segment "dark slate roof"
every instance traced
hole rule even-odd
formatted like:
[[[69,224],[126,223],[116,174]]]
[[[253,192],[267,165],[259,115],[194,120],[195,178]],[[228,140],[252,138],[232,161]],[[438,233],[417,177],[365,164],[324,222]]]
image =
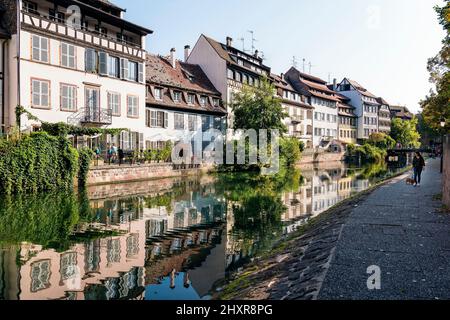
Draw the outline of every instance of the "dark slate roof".
[[[217,90],[203,71],[200,66],[192,64],[176,61],[176,67],[173,68],[169,59],[165,57],[147,54],[146,69],[147,85],[150,86],[150,93],[147,98],[147,103],[154,106],[167,107],[177,109],[191,110],[201,112],[208,112],[225,114],[226,110],[222,104],[218,107],[213,106],[212,101],[213,98],[221,98],[221,94]],[[156,100],[154,96],[154,87],[159,87],[163,88],[164,93],[162,101]],[[174,101],[172,95],[174,90],[182,91],[182,101],[178,103]],[[195,104],[191,105],[187,103],[187,93],[196,94]],[[208,102],[206,106],[201,106],[199,99],[201,95],[208,96]]]
[[[377,97],[377,102],[382,105],[389,105],[389,103],[381,97],[379,97],[378,99]]]
[[[379,98],[370,92],[357,82],[348,78],[346,78],[351,85],[361,94],[367,97],[372,98],[378,99]]]
[[[249,58],[258,60],[261,64],[259,66],[260,68],[270,72],[270,68],[262,63],[262,58],[252,56],[247,53],[240,50],[234,47],[229,47],[225,44],[219,42],[205,35],[202,35],[206,40],[212,47],[220,57],[228,63],[241,69],[247,70],[247,71],[252,73],[258,75],[255,71],[247,67],[238,64],[231,56],[230,51],[236,52],[244,56],[248,56]]]
[[[296,89],[304,94],[309,96],[313,96],[324,99],[339,102],[336,92],[328,88],[325,81],[317,77],[306,74],[301,72],[294,67],[290,67],[292,68],[287,72],[287,78]]]

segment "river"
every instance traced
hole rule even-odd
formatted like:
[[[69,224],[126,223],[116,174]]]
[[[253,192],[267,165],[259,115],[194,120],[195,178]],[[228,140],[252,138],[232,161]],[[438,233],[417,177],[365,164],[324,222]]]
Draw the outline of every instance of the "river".
[[[383,165],[373,165],[362,168],[348,168],[339,162],[325,166],[304,168],[282,173],[275,178],[261,177],[244,173],[160,180],[90,187],[82,193],[60,193],[19,197],[0,197],[0,299],[15,300],[126,300],[190,300],[211,299],[212,294],[228,276],[250,261],[254,256],[268,251],[273,245],[316,216],[345,199],[368,188],[376,182],[393,174],[397,169],[388,169]]]

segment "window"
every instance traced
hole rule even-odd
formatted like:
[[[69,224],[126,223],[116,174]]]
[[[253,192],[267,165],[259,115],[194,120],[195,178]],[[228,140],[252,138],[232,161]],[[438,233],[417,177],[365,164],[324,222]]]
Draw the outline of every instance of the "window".
[[[189,131],[196,131],[197,129],[197,116],[195,115],[189,115],[188,118],[188,127]]]
[[[207,97],[205,96],[201,96],[200,99],[200,103],[202,106],[206,106],[207,102]]]
[[[175,113],[174,116],[174,126],[175,130],[184,130],[185,126],[184,125],[184,114],[180,113]]]
[[[86,72],[95,73],[97,72],[97,52],[93,49],[87,48],[85,52],[85,70]]]
[[[162,89],[160,88],[155,88],[155,99],[160,101],[164,100],[162,98]]]
[[[76,98],[76,91],[77,87],[73,85],[63,84],[61,84],[60,89],[60,100],[61,106],[60,106],[62,111],[77,111]]]
[[[289,97],[289,92],[285,90],[284,93],[284,98],[288,99]]]
[[[35,14],[39,13],[37,11],[37,4],[34,2],[28,1],[24,1],[23,4],[23,10],[26,12]]]
[[[65,43],[61,43],[61,65],[65,67],[72,68],[76,68],[75,50],[75,46]]]
[[[195,95],[193,94],[188,94],[188,104],[190,105],[194,105],[195,103]]]
[[[174,91],[173,94],[174,102],[179,103],[181,102],[181,92],[177,91]]]
[[[95,121],[101,120],[100,119],[100,92],[99,88],[95,87],[86,87],[85,90],[85,96],[86,116],[86,120]]]
[[[291,93],[291,99],[295,101],[296,100],[297,100],[296,94],[295,93]]]
[[[242,80],[242,74],[238,72],[236,72],[235,75],[235,79],[237,82],[241,82]]]
[[[112,115],[115,116],[120,116],[121,114],[120,101],[121,95],[118,93],[112,92],[108,92],[108,109],[112,111]]]
[[[32,38],[32,60],[49,63],[49,39],[41,36],[33,35]]]
[[[32,89],[32,107],[37,108],[41,108],[50,109],[50,81],[44,80],[32,79],[31,83]]]
[[[249,76],[245,74],[243,76],[243,82],[244,84],[248,84],[249,82]]]
[[[49,17],[51,20],[56,21],[60,23],[65,23],[65,14],[59,11],[55,11],[54,9],[49,9]]]
[[[228,79],[234,79],[234,71],[230,69],[228,69]]]
[[[219,107],[220,105],[220,100],[217,98],[213,98],[213,103],[214,107]]]
[[[146,112],[146,122],[147,126],[155,128],[167,128],[168,126],[168,113],[160,111],[148,110]]]
[[[211,116],[202,116],[202,131],[206,131],[210,129],[211,128],[210,117]]]
[[[127,99],[127,116],[130,117],[136,118],[139,117],[139,98],[136,96],[128,96]]]
[[[115,78],[119,78],[120,76],[120,69],[119,67],[120,63],[120,59],[117,57],[112,56],[108,56],[108,75]]]
[[[128,81],[129,80],[134,81],[138,81],[138,63],[129,61]]]

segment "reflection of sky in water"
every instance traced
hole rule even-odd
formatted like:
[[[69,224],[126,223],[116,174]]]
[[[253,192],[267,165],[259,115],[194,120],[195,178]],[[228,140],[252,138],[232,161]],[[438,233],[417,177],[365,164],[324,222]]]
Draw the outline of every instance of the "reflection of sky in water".
[[[171,280],[170,276],[163,279],[160,284],[147,286],[145,290],[145,300],[201,300],[201,298],[192,286],[191,284],[187,289],[184,285],[184,281],[185,273],[179,273],[175,276],[175,280],[174,282],[175,286],[172,290],[171,285]]]

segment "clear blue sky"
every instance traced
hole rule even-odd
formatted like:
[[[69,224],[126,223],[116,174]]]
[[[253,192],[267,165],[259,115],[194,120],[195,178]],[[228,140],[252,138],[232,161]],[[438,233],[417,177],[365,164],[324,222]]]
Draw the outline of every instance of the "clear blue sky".
[[[414,112],[419,111],[418,103],[431,89],[426,68],[427,59],[435,55],[440,50],[444,33],[433,10],[435,4],[443,5],[441,0],[284,0],[228,0],[224,1],[210,0],[111,0],[116,4],[127,9],[125,18],[154,30],[154,34],[148,37],[147,48],[152,53],[167,54],[172,46],[177,49],[178,58],[182,60],[184,45],[189,44],[193,47],[200,34],[205,34],[224,43],[226,36],[232,36],[238,49],[242,49],[240,38],[244,37],[246,49],[251,49],[251,36],[248,30],[254,30],[257,49],[264,52],[267,65],[271,66],[274,73],[285,72],[292,64],[293,55],[297,57],[298,67],[302,69],[302,58],[313,64],[312,73],[328,81],[329,77],[340,80],[345,76],[359,82],[375,95],[383,96],[389,103],[406,105]]]

